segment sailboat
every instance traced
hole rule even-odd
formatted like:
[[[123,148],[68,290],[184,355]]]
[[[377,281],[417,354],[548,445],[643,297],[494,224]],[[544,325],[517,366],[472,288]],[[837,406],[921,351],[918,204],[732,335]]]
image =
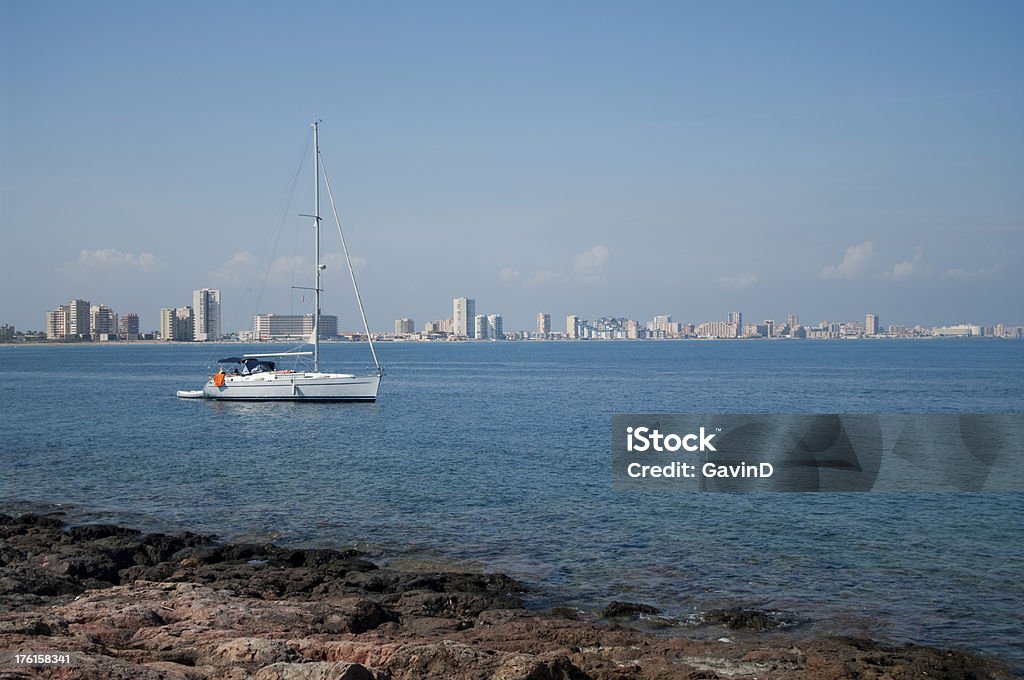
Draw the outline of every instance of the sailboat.
[[[313,121],[314,170],[313,214],[308,216],[313,219],[315,261],[313,293],[314,303],[314,321],[310,341],[313,351],[249,354],[219,360],[220,370],[212,375],[201,390],[180,390],[176,395],[182,398],[202,398],[226,401],[374,402],[384,373],[376,355],[351,261],[325,170],[324,179],[337,225],[367,339],[376,370],[366,375],[324,372],[320,368],[321,274],[326,267],[321,261],[320,175],[323,164],[319,150],[318,121]],[[311,364],[308,370],[278,369],[279,361],[296,358]]]

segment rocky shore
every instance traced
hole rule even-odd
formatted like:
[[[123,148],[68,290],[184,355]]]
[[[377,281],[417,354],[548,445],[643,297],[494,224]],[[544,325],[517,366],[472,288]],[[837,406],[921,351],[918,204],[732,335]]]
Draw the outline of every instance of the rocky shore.
[[[228,544],[200,534],[149,534],[111,525],[68,526],[59,516],[0,515],[0,678],[119,678],[307,680],[408,680],[426,678],[533,680],[700,678],[904,679],[919,678],[975,679],[1012,677],[1007,670],[970,654],[910,645],[892,646],[858,638],[801,638],[779,632],[786,620],[771,612],[737,609],[707,613],[708,624],[722,627],[719,639],[700,640],[639,630],[630,623],[658,613],[649,605],[614,602],[594,617],[563,610],[534,611],[523,608],[524,587],[504,574],[403,571],[381,568],[354,550],[294,549],[268,544]],[[70,654],[70,663],[32,666],[18,661],[17,654]]]

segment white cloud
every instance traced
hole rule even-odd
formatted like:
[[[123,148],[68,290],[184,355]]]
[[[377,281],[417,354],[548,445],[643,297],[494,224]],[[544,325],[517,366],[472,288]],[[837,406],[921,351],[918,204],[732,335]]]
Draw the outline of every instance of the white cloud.
[[[542,270],[535,273],[530,277],[524,281],[524,285],[529,286],[537,286],[561,282],[565,282],[565,275],[559,272],[547,270]]]
[[[748,287],[757,283],[759,278],[757,273],[745,272],[735,275],[728,275],[720,277],[719,281],[727,288],[738,289],[743,289]]]
[[[961,281],[991,279],[1003,268],[1003,264],[996,264],[976,270],[969,270],[962,268],[952,268],[947,270],[942,276],[943,279]]]
[[[877,278],[889,280],[904,280],[926,276],[930,273],[930,270],[924,262],[923,250],[920,246],[916,248],[914,257],[910,260],[905,261],[895,264],[892,270],[879,274]]]
[[[576,255],[574,259],[574,272],[579,279],[586,283],[600,283],[604,282],[602,272],[608,260],[610,253],[609,249],[602,245],[597,245],[586,252]]]
[[[307,267],[311,272],[312,268],[307,257],[303,255],[293,255],[291,256],[281,256],[272,261],[270,268],[270,274],[276,278],[280,278],[286,276],[299,276]]]
[[[265,268],[259,266],[256,256],[247,251],[239,251],[210,272],[211,277],[222,284],[244,284],[256,277],[261,278],[267,274]],[[312,259],[304,255],[280,256],[272,261],[269,268],[269,279],[275,282],[296,282],[313,276]],[[322,262],[327,265],[327,270],[333,272],[343,272],[347,276],[347,267],[343,254],[337,253],[327,253],[322,255]],[[353,268],[358,272],[367,266],[367,259],[352,257]]]
[[[209,272],[210,276],[216,281],[223,284],[237,284],[245,282],[253,275],[256,259],[254,255],[247,251],[240,251],[233,254],[231,258],[221,264],[215,269]]]
[[[142,252],[137,255],[120,251],[115,249],[100,249],[96,250],[81,250],[77,260],[78,264],[84,269],[119,269],[123,268],[140,270],[146,272],[152,271],[158,264],[157,260],[153,254],[148,252]]]
[[[328,270],[334,271],[338,271],[347,273],[347,264],[343,253],[327,253],[322,256],[322,262],[327,265]],[[363,270],[368,266],[368,261],[364,258],[353,256],[351,258],[353,268],[357,273]],[[300,266],[308,266],[308,261],[303,258]]]
[[[522,275],[520,271],[512,267],[506,267],[499,272],[499,277],[503,283],[510,283],[522,280],[523,286],[539,286],[551,284],[561,284],[570,283],[574,281],[590,285],[604,283],[603,271],[610,255],[609,249],[603,245],[598,245],[575,256],[573,262],[573,274],[569,275],[562,270],[540,270],[526,276]]]
[[[858,277],[866,268],[869,260],[874,254],[873,242],[867,241],[860,244],[851,246],[846,249],[842,262],[837,265],[830,265],[822,268],[821,273],[822,278],[841,278],[852,279]]]

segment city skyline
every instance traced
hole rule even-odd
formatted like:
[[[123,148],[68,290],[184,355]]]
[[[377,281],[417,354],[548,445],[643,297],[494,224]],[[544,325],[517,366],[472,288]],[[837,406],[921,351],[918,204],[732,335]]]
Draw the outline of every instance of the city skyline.
[[[731,310],[718,319],[673,321],[673,314],[656,314],[650,322],[627,316],[599,315],[596,324],[577,314],[565,314],[565,331],[549,312],[537,312],[534,330],[508,327],[509,338],[620,338],[629,339],[687,337],[746,338],[755,337],[833,337],[930,334],[941,335],[1018,335],[1024,326],[1016,320],[980,321],[963,319],[930,326],[901,322],[883,324],[878,313],[866,312],[862,321],[838,318],[801,323],[799,313],[789,312],[781,322],[781,317],[744,316],[741,310]],[[139,315],[134,312],[119,313],[105,304],[93,305],[87,300],[76,298],[45,313],[44,334],[50,340],[156,339],[178,341],[206,341],[230,338],[258,341],[309,337],[313,327],[313,313],[293,315],[265,312],[254,315],[251,328],[220,330],[220,290],[198,289],[193,291],[193,306],[160,309],[158,329],[140,332]],[[504,316],[496,313],[476,314],[476,298],[452,298],[452,317],[423,321],[418,331],[415,319],[407,316],[394,320],[393,336],[412,335],[435,339],[449,336],[467,339],[506,339]],[[323,313],[321,338],[361,336],[361,331],[338,327],[338,316]],[[33,333],[35,329],[19,329],[0,320],[5,335]],[[390,335],[390,328],[370,327],[373,334]],[[207,305],[207,309],[196,313],[200,305]]]
[[[223,329],[235,330],[259,312],[306,313],[310,303],[291,287],[311,285],[311,254],[302,247],[309,221],[285,200],[313,116],[324,118],[321,135],[371,324],[383,329],[402,316],[447,317],[437,302],[470,289],[513,328],[532,328],[538,309],[563,310],[591,319],[610,312],[648,318],[671,311],[695,319],[719,319],[721,309],[758,310],[757,317],[860,318],[869,308],[884,318],[927,326],[968,320],[997,323],[1024,298],[1024,208],[1018,193],[1024,170],[1024,50],[1016,34],[1024,13],[1020,3],[991,3],[983,12],[965,5],[909,2],[896,7],[792,5],[735,8],[657,3],[642,7],[583,4],[489,6],[317,7],[325,25],[338,24],[343,37],[318,51],[329,88],[308,74],[307,22],[288,8],[224,4],[172,8],[115,2],[102,5],[59,4],[60,12],[39,12],[28,2],[1,5],[0,266],[8,280],[31,284],[0,286],[0,323],[39,330],[40,312],[76,294],[139,313],[144,329],[187,282],[224,292]],[[325,306],[344,319],[356,318],[338,245],[325,238]]]

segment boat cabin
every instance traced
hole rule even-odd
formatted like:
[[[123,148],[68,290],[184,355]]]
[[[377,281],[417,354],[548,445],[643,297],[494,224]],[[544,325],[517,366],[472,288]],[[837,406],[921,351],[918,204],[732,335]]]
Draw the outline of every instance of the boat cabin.
[[[250,357],[230,357],[218,360],[223,372],[238,375],[250,375],[267,372],[271,372],[276,370],[276,362]]]

